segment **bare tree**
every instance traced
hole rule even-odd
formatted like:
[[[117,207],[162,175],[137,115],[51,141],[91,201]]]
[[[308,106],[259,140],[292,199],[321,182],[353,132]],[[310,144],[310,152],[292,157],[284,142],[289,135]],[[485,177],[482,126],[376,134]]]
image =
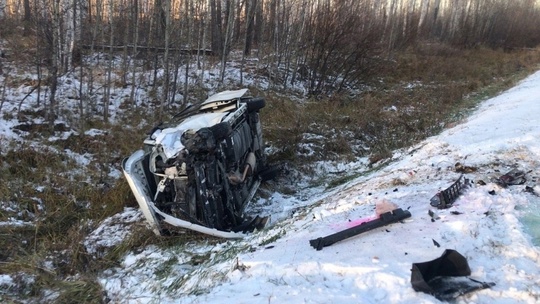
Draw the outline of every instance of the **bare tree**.
[[[30,34],[31,20],[32,17],[30,4],[30,0],[25,0],[23,1],[24,11],[24,16],[23,23],[24,29],[23,34],[24,36],[28,36]]]
[[[212,13],[211,0],[209,0],[208,6],[206,14],[201,14],[202,18],[201,19],[201,25],[199,38],[198,43],[198,50],[201,49],[206,50],[206,42],[208,35],[209,30],[212,37],[212,32],[213,26],[211,25],[212,21]],[[205,52],[204,51],[201,57],[199,51],[198,51],[197,56],[198,63],[198,67],[200,70],[199,81],[198,83],[199,87],[202,87],[205,75],[204,71],[206,62]],[[211,24],[206,24],[209,22]]]
[[[230,44],[233,38],[233,31],[235,23],[235,13],[234,15],[235,0],[227,0],[227,5],[228,3],[227,9],[228,13],[226,14],[228,15],[225,36],[225,38],[221,55],[221,64],[220,83],[223,84],[224,79],[225,75],[225,71],[227,62],[227,57],[230,50]]]
[[[164,77],[163,81],[162,96],[158,116],[161,120],[163,114],[165,105],[168,101],[170,72],[169,67],[169,54],[170,42],[171,20],[171,6],[169,0],[165,0],[163,3],[163,6],[161,10],[164,15],[165,25],[164,30],[164,55],[163,59],[164,71]]]
[[[56,94],[58,82],[59,63],[60,51],[59,47],[60,35],[60,18],[61,20],[60,0],[55,0],[52,2],[51,27],[51,37],[50,44],[48,48],[52,54],[48,65],[49,75],[48,83],[50,88],[49,103],[47,118],[50,130],[53,130],[55,118],[56,118],[55,110],[56,106]]]
[[[213,52],[218,55],[222,55],[224,47],[222,26],[221,7],[221,0],[209,0],[210,13],[211,43],[211,47]]]
[[[245,9],[245,22],[244,49],[244,55],[250,55],[251,50],[253,42],[254,32],[255,27],[254,25],[255,17],[255,13],[259,10],[260,0],[246,0]]]
[[[138,48],[140,27],[139,4],[139,0],[132,0],[131,11],[131,24],[133,27],[133,39],[132,37],[133,44],[131,60],[133,61],[136,60],[136,56],[138,55]],[[131,66],[131,79],[130,102],[131,106],[136,105],[135,96],[135,91],[137,87],[136,80],[137,70],[135,62]]]
[[[255,0],[247,0],[245,6],[245,22],[244,45],[244,50],[242,54],[241,64],[240,69],[240,84],[242,87],[243,83],[244,71],[246,56],[250,55],[252,46],[254,25],[253,27],[255,13],[258,9],[259,1]]]
[[[195,14],[195,9],[191,0],[185,0],[185,15],[186,21],[185,23],[187,35],[187,44],[188,48],[192,49],[192,43],[193,39],[192,37],[196,32],[194,29],[194,22],[192,22],[192,18]],[[189,71],[191,60],[191,56],[187,56],[187,61],[185,64],[184,77],[183,100],[184,104],[187,104],[189,97]]]
[[[115,10],[115,1],[109,1],[108,6],[108,16],[109,38],[109,59],[107,65],[107,69],[106,84],[104,85],[103,108],[103,120],[108,123],[110,113],[109,112],[109,106],[111,97],[112,77],[112,73],[114,57],[113,49],[114,43],[114,26],[113,17]]]

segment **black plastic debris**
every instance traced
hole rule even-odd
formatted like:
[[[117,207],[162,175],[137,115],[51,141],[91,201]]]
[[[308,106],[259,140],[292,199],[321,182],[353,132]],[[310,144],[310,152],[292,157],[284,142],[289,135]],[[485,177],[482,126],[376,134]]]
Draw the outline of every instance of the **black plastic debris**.
[[[324,247],[329,246],[337,242],[373,229],[397,222],[407,218],[411,216],[410,212],[406,210],[405,211],[400,208],[381,214],[378,218],[347,229],[324,237],[320,237],[309,241],[311,246],[318,250],[322,250]]]
[[[456,182],[454,182],[451,186],[444,190],[439,192],[434,196],[430,200],[431,206],[436,207],[440,209],[450,208],[462,192],[468,188],[471,184],[470,180],[461,175]]]
[[[533,187],[527,186],[526,186],[524,190],[524,192],[530,193],[534,195],[538,196],[538,195],[535,191]]]
[[[269,219],[269,216],[266,216],[262,217],[258,215],[254,218],[249,220],[246,220],[246,222],[232,230],[232,231],[237,232],[242,232],[246,233],[248,232],[252,232],[255,230],[262,230],[265,226]]]
[[[440,218],[438,215],[438,214],[431,210],[428,210],[428,214],[431,218],[431,221],[434,222],[437,220],[441,219]]]
[[[505,187],[512,185],[520,185],[525,183],[526,181],[525,174],[527,174],[523,171],[518,169],[513,169],[501,176],[496,181],[500,186]]]
[[[492,287],[496,284],[492,282],[483,282],[467,277],[472,273],[465,257],[455,250],[446,249],[442,256],[431,261],[420,263],[412,263],[411,283],[414,290],[418,292],[422,292],[430,294],[442,301],[447,301],[455,299],[460,296],[467,293],[478,290]]]

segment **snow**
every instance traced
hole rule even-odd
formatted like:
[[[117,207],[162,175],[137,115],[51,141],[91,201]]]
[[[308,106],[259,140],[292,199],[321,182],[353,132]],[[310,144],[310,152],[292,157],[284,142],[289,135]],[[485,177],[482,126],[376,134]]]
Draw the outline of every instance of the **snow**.
[[[99,279],[109,298],[115,303],[414,303],[440,303],[434,296],[413,291],[410,281],[412,263],[429,261],[439,257],[447,249],[454,249],[466,257],[472,271],[471,278],[497,284],[491,288],[473,292],[459,297],[456,303],[537,303],[540,298],[540,250],[538,246],[538,212],[540,204],[538,180],[540,165],[540,126],[538,115],[540,111],[540,72],[536,72],[512,89],[483,103],[466,121],[410,148],[395,152],[392,161],[335,189],[315,188],[303,189],[293,196],[275,193],[266,199],[262,198],[253,207],[277,215],[270,226],[243,239],[226,241],[216,244],[179,244],[177,248],[148,247],[145,251],[126,255],[122,266],[104,272]],[[373,230],[337,243],[318,251],[310,246],[309,240],[337,232],[356,222],[375,216],[375,206],[381,202],[388,202],[411,212],[412,216],[404,221]],[[449,209],[435,210],[429,204],[430,197],[449,186],[461,175],[454,168],[457,162],[477,169],[464,175],[475,182]],[[525,185],[501,187],[493,180],[514,167],[527,172]],[[189,262],[204,252],[209,256],[201,263]],[[524,192],[525,186],[532,187],[536,193]],[[427,213],[430,209],[438,214],[434,219]]]
[[[132,223],[140,222],[142,218],[142,214],[133,208],[124,208],[123,212],[117,214],[104,220],[83,242],[87,252],[96,256],[103,256],[105,251],[122,243],[122,242],[131,231],[125,227]]]

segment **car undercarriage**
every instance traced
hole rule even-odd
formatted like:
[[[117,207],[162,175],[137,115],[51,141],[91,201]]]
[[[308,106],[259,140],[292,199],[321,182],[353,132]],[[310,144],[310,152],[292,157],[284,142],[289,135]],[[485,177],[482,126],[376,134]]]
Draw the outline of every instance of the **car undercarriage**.
[[[244,213],[247,205],[253,198],[261,182],[272,178],[278,173],[278,167],[267,166],[259,112],[265,105],[264,99],[246,96],[247,89],[232,91],[225,91],[211,96],[204,102],[190,106],[174,116],[170,122],[158,125],[144,141],[143,148],[124,160],[122,166],[124,174],[143,213],[155,233],[159,235],[166,235],[175,227],[184,228],[219,237],[239,238],[244,236],[243,232],[247,232],[262,228],[266,222],[266,218],[262,217],[248,218]]]

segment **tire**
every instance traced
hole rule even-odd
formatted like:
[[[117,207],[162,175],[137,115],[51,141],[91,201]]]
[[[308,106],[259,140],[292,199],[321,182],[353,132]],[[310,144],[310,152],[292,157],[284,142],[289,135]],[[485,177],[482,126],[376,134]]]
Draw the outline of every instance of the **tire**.
[[[252,112],[257,111],[265,107],[265,102],[264,98],[260,97],[256,97],[258,98],[252,98],[246,101],[247,109],[248,113]]]
[[[222,122],[220,123],[208,128],[212,131],[214,138],[218,141],[222,140],[224,139],[231,134],[233,130],[232,129],[231,125],[227,122]]]
[[[195,134],[188,134],[186,131],[181,138],[181,142],[187,150],[193,153],[208,152],[213,151],[218,143],[222,140],[228,137],[232,132],[232,128],[228,122],[222,122],[211,127],[207,127],[199,129]]]

